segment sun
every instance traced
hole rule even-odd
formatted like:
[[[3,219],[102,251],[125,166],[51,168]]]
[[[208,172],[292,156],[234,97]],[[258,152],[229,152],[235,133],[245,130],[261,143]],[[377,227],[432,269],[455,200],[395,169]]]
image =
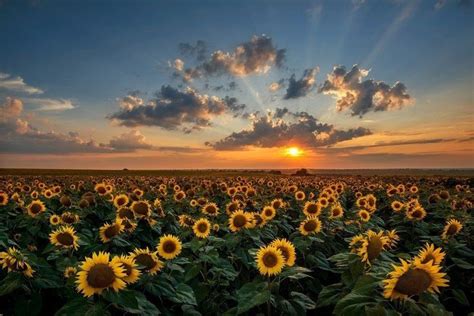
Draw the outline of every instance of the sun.
[[[286,149],[286,151],[287,155],[293,157],[300,157],[303,153],[303,151],[297,147],[290,147]]]

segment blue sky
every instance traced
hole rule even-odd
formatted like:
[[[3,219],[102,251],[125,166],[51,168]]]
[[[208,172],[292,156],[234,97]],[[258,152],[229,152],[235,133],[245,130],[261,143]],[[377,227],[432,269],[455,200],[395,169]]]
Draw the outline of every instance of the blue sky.
[[[2,1],[0,8],[0,73],[22,78],[27,85],[41,89],[44,93],[34,95],[0,86],[0,100],[17,97],[23,104],[22,115],[29,115],[30,125],[45,131],[53,128],[57,133],[76,132],[99,143],[129,132],[130,128],[110,121],[106,116],[118,111],[117,100],[138,89],[141,97],[146,102],[164,84],[183,90],[189,86],[204,94],[235,97],[247,106],[247,112],[271,110],[285,107],[294,112],[305,111],[337,127],[346,128],[364,127],[372,129],[372,136],[364,135],[368,143],[393,140],[371,137],[402,128],[410,130],[427,123],[432,128],[453,124],[455,118],[464,117],[466,129],[457,132],[448,131],[443,135],[424,131],[423,139],[472,137],[467,121],[472,120],[474,39],[473,4],[466,0],[427,1],[379,0],[351,1],[114,1]],[[177,44],[205,40],[208,56],[218,50],[231,53],[236,46],[262,34],[270,37],[275,48],[287,50],[284,67],[273,67],[263,74],[210,76],[186,82],[174,77],[169,64],[179,57],[190,68],[200,64],[191,57],[181,55]],[[349,69],[355,64],[370,71],[367,77],[392,85],[399,80],[406,86],[413,104],[399,110],[368,113],[362,118],[344,113],[334,113],[335,96],[316,92],[335,65],[344,65]],[[215,152],[204,145],[205,141],[216,142],[230,133],[248,129],[252,123],[247,117],[233,120],[214,117],[212,127],[190,134],[148,125],[133,127],[155,147],[172,145],[199,148],[216,158],[225,154]],[[286,87],[275,93],[270,93],[267,88],[270,83],[289,78],[293,73],[298,80],[305,69],[319,67],[314,88],[303,97],[282,101]],[[6,143],[2,167],[20,161],[20,166],[40,166],[55,153],[41,152],[32,161],[30,153],[10,148]],[[38,111],[38,99],[67,100],[73,109]],[[237,82],[238,88],[231,91],[215,91],[203,88],[205,83],[214,86]],[[120,155],[154,157],[156,150],[138,148],[127,154]],[[247,143],[244,152],[253,148],[255,153],[271,147]],[[439,145],[436,149],[428,148],[422,154],[443,155]],[[392,147],[391,154],[404,154],[412,149]],[[459,153],[467,167],[473,153]],[[118,153],[100,153],[106,161]],[[447,166],[448,159],[437,161],[440,166]],[[288,167],[300,163],[288,160]],[[444,142],[442,147],[456,148]],[[254,167],[250,162],[242,167]]]

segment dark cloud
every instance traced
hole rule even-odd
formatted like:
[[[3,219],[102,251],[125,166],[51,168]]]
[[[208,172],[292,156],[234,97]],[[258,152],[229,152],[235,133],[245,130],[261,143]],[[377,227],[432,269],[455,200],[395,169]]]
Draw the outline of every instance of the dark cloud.
[[[382,142],[377,143],[369,145],[351,146],[344,147],[338,148],[332,148],[331,150],[335,151],[344,152],[351,152],[357,150],[361,150],[369,148],[392,147],[396,146],[411,145],[433,144],[450,142],[455,141],[460,141],[460,140],[449,138],[451,139],[438,138],[434,139],[424,139],[404,140],[400,141]]]
[[[234,81],[232,81],[225,85],[212,86],[207,83],[204,85],[204,89],[208,90],[212,89],[213,91],[220,92],[225,91],[227,92],[234,91],[238,88],[238,84]]]
[[[130,131],[122,134],[111,139],[108,144],[100,144],[104,147],[110,148],[116,151],[132,152],[141,149],[150,150],[156,148],[147,142],[145,136],[141,134],[139,130],[130,130]]]
[[[268,115],[255,118],[250,129],[232,133],[232,134],[214,143],[208,142],[205,144],[219,150],[235,150],[247,146],[263,147],[266,148],[293,145],[308,147],[321,147],[333,145],[339,142],[371,134],[370,130],[360,127],[355,129],[343,130],[338,130],[332,125],[321,123],[311,115],[305,112],[291,113],[286,109],[280,109]],[[286,121],[281,118],[290,115],[292,119]]]
[[[384,111],[400,109],[412,103],[413,99],[407,92],[406,86],[400,82],[396,82],[392,87],[381,81],[375,81],[371,79],[363,80],[368,75],[369,71],[358,67],[358,65],[354,65],[349,72],[344,66],[335,66],[332,73],[328,74],[327,79],[319,89],[320,93],[332,95],[337,99],[336,104],[338,112],[349,109],[352,115],[357,115],[362,116],[368,112],[373,111]]]
[[[192,56],[196,58],[199,61],[203,61],[206,59],[208,50],[206,42],[202,40],[197,40],[195,44],[187,43],[179,43],[178,46],[179,50],[182,55]]]
[[[193,68],[188,68],[182,71],[181,75],[184,81],[188,81],[194,78],[212,76],[229,75],[241,77],[253,74],[265,73],[273,66],[280,67],[284,64],[286,49],[277,49],[273,43],[271,38],[264,35],[261,36],[254,36],[250,41],[242,43],[235,48],[232,52],[226,52],[219,50],[212,53],[209,59],[205,60],[199,65]]]
[[[316,82],[316,76],[320,68],[316,67],[314,68],[306,69],[304,72],[302,77],[298,80],[295,79],[295,74],[293,74],[289,80],[288,87],[286,93],[282,99],[289,99],[302,97],[306,95],[314,86]]]
[[[227,113],[231,113],[235,116],[239,116],[246,107],[244,104],[239,104],[236,98],[230,97],[221,98],[216,96],[210,96],[198,93],[195,89],[188,88],[184,91],[178,90],[170,86],[162,86],[160,91],[156,94],[156,98],[151,100],[146,104],[142,104],[132,107],[122,107],[120,111],[112,114],[107,118],[119,121],[121,125],[129,127],[144,126],[159,126],[165,129],[172,130],[181,129],[186,132],[200,129],[211,125],[211,118]]]

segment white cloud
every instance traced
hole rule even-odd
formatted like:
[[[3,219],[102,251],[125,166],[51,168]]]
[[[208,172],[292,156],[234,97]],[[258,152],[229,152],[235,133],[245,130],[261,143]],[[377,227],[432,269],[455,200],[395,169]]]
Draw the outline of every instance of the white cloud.
[[[4,73],[0,73],[0,89],[6,89],[6,90],[18,92],[30,94],[40,94],[44,93],[44,91],[38,88],[29,85],[24,82],[24,79],[19,76],[14,77],[9,74]]]

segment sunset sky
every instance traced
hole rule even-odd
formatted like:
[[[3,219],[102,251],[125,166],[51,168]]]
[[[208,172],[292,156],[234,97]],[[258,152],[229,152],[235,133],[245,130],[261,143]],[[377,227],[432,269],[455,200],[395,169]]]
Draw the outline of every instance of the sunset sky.
[[[47,168],[139,169],[190,168],[399,168],[474,167],[474,2],[464,0],[229,1],[30,1],[0,0],[0,168]]]

